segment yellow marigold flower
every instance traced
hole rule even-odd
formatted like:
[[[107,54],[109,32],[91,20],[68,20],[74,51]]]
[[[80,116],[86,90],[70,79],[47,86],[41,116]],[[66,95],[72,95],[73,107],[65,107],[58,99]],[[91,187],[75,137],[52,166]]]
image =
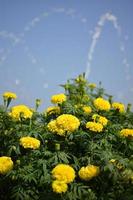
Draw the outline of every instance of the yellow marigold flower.
[[[59,164],[52,170],[52,174],[53,178],[54,178],[59,181],[63,181],[65,183],[69,183],[73,182],[73,181],[75,178],[75,172],[73,168],[69,165],[65,164]]]
[[[55,104],[60,104],[64,102],[65,100],[66,102],[66,94],[65,96],[62,92],[61,94],[53,95],[51,98],[51,102]]]
[[[33,113],[27,106],[23,105],[17,105],[19,106],[15,106],[11,108],[11,112],[9,114],[11,117],[17,120],[20,120],[21,117],[26,118],[24,119],[31,118],[33,114]]]
[[[16,99],[17,97],[18,96],[14,93],[10,92],[5,92],[3,95],[3,97],[6,99],[10,99],[8,98],[12,99]]]
[[[4,156],[0,157],[0,174],[5,174],[12,170],[13,168],[13,162],[10,157],[9,157]]]
[[[94,83],[89,83],[88,86],[92,89],[96,88],[96,84]]]
[[[101,116],[97,114],[94,114],[92,117],[92,118],[94,121],[99,123],[103,125],[104,126],[106,126],[108,122],[108,119],[105,117]]]
[[[59,116],[56,120],[57,125],[59,129],[63,129],[64,131],[71,132],[75,131],[79,127],[80,123],[78,118],[70,114],[63,114]]]
[[[133,129],[123,129],[120,131],[120,135],[127,137],[129,136],[133,137]]]
[[[114,109],[119,111],[121,113],[125,112],[125,108],[124,104],[118,102],[114,102],[112,105],[112,109],[113,107]]]
[[[47,126],[47,127],[49,130],[50,131],[56,133],[54,132],[58,132],[58,128],[56,122],[56,120],[53,120],[49,122]],[[63,130],[63,132],[64,132],[64,131]]]
[[[103,128],[103,125],[101,123],[91,122],[87,122],[86,127],[88,129],[95,132],[102,132]]]
[[[108,161],[111,163],[115,163],[116,161],[116,159],[112,159]]]
[[[93,165],[89,165],[85,167],[83,167],[79,170],[78,174],[81,179],[86,181],[90,180],[94,177],[98,176],[100,172],[100,171],[99,167]]]
[[[56,180],[54,182],[53,180],[52,186],[53,192],[60,193],[65,193],[67,191],[68,187],[68,186],[65,182]]]
[[[111,108],[109,101],[106,100],[100,97],[94,100],[94,105],[98,110],[102,110],[106,111],[110,110],[110,106]]]
[[[47,114],[60,114],[60,107],[58,106],[51,106],[47,108],[46,111]]]
[[[40,141],[38,139],[31,137],[28,136],[20,138],[20,145],[24,147],[26,150],[26,148],[37,149],[40,147]]]
[[[85,114],[89,114],[93,111],[92,110],[90,106],[83,106],[82,108]]]
[[[57,135],[65,136],[65,133],[69,133],[74,132],[77,128],[78,130],[78,128],[80,124],[79,119],[74,116],[70,114],[63,114],[58,117],[57,118],[57,119],[50,122],[49,123],[47,126],[49,130],[53,132],[59,134]]]

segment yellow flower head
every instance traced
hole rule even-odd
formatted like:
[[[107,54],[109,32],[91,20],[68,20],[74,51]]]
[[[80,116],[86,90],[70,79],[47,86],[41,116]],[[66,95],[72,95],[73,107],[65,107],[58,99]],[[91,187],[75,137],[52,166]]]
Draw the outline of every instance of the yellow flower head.
[[[106,126],[108,122],[108,119],[105,117],[101,116],[97,114],[94,114],[92,117],[92,118],[94,121],[99,123],[103,125],[104,126]]]
[[[125,112],[125,108],[124,104],[118,102],[114,102],[112,105],[112,109],[113,107],[114,109],[119,111],[121,113]]]
[[[92,110],[90,106],[83,106],[82,108],[85,114],[89,114],[93,111]]]
[[[88,86],[92,89],[96,88],[96,84],[94,83],[89,83]]]
[[[129,136],[133,137],[133,129],[123,129],[120,131],[120,135],[123,136],[128,137]]]
[[[49,122],[48,126],[47,126],[49,130],[53,132],[59,134],[57,135],[65,136],[66,133],[70,133],[75,131],[79,127],[80,123],[78,119],[79,118],[77,118],[74,116],[70,114],[63,114],[58,117],[57,118],[57,119],[50,122]]]
[[[4,156],[0,157],[0,174],[5,174],[12,170],[13,166],[13,162],[10,157],[9,157]]]
[[[51,98],[51,102],[54,104],[62,104],[65,100],[66,102],[66,94],[65,96],[62,92],[61,94],[53,95]]]
[[[20,138],[20,145],[24,147],[26,150],[26,148],[37,149],[40,147],[40,141],[37,139],[32,137],[26,136],[28,137],[24,137]]]
[[[111,106],[110,105],[109,101],[106,100],[100,97],[94,100],[94,106],[99,110],[109,111]]]
[[[31,118],[33,114],[33,113],[27,106],[23,105],[17,105],[19,106],[15,106],[11,108],[11,113],[10,111],[9,115],[16,120],[20,120],[21,117],[26,118],[24,119]]]
[[[3,95],[3,97],[6,99],[10,99],[8,98],[12,99],[16,99],[17,97],[18,96],[14,93],[10,92],[5,92]]]
[[[47,108],[46,111],[47,114],[60,114],[60,107],[58,106],[51,106]]]
[[[116,159],[112,159],[108,161],[111,163],[116,163]]]
[[[103,125],[101,123],[91,122],[87,122],[86,127],[88,129],[95,132],[102,132],[103,128]]]
[[[53,192],[60,193],[65,193],[67,191],[68,187],[68,186],[65,182],[57,180],[56,180],[52,182],[52,186]]]
[[[93,165],[89,165],[85,167],[83,167],[79,170],[78,174],[81,179],[86,181],[90,180],[94,177],[98,176],[100,172],[100,171],[99,167]]]
[[[73,168],[69,165],[65,164],[59,164],[52,170],[52,174],[53,178],[54,178],[59,181],[63,181],[65,183],[70,183],[74,181],[75,177],[75,172]]]

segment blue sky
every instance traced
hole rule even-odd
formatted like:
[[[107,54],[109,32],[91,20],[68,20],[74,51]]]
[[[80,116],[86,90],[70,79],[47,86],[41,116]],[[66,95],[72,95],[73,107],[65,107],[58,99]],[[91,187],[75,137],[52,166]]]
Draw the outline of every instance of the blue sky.
[[[133,0],[65,0],[22,0],[0,0],[0,95],[5,91],[12,91],[18,94],[18,98],[14,104],[23,103],[32,107],[36,98],[41,98],[43,102],[42,109],[49,105],[51,95],[64,91],[59,86],[59,84],[65,83],[67,79],[72,78],[86,71],[88,64],[90,69],[88,80],[97,83],[101,81],[108,92],[115,96],[115,100],[127,103],[133,101],[133,66],[132,68],[133,59],[132,55],[133,49],[133,25],[132,18]],[[103,23],[100,27],[98,24],[104,17]],[[99,37],[96,36],[99,30],[100,32]]]

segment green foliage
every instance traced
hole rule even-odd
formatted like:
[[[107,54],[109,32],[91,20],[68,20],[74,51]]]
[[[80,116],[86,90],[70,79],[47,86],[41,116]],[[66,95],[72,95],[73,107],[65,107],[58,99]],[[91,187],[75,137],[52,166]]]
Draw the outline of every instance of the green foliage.
[[[61,85],[65,90],[65,92],[68,100],[58,105],[60,108],[60,114],[49,114],[36,112],[41,100],[37,99],[34,113],[31,119],[22,119],[18,121],[14,121],[8,114],[10,109],[2,105],[0,107],[0,156],[7,156],[11,157],[14,163],[13,170],[4,175],[0,175],[0,199],[3,200],[42,200],[40,199],[52,200],[56,199],[63,200],[129,200],[133,199],[133,139],[130,137],[120,137],[120,131],[125,128],[133,129],[133,114],[128,105],[126,112],[120,113],[118,110],[110,109],[110,111],[100,111],[96,109],[93,103],[94,99],[98,97],[102,97],[108,99],[111,104],[112,102],[112,96],[107,94],[100,84],[95,88],[89,87],[89,84],[85,78],[84,74],[76,78],[68,81],[65,85]],[[66,193],[58,194],[54,193],[52,189],[52,183],[53,179],[51,173],[52,169],[58,164],[60,163],[72,165],[76,172],[76,177],[74,181],[68,185],[68,189]],[[63,137],[49,131],[47,125],[49,122],[64,113],[75,115],[80,121],[80,125],[79,129],[72,133]],[[88,121],[92,121],[92,115],[96,113],[106,117],[109,121],[107,125],[101,133],[95,133],[86,129],[86,124]],[[80,167],[89,165],[90,164],[95,165],[100,167],[100,175],[88,181],[81,180],[78,174]],[[19,143],[19,139],[24,136],[29,136],[34,137],[41,141],[40,149],[24,149]],[[91,114],[86,114],[79,105],[91,106],[92,110]],[[111,162],[111,158],[116,161]]]

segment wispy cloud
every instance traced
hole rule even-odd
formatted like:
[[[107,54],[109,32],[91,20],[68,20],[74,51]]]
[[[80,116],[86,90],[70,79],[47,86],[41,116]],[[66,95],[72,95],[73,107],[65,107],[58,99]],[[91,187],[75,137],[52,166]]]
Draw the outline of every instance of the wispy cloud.
[[[85,75],[87,79],[88,78],[90,74],[91,70],[91,64],[93,59],[93,55],[97,44],[101,34],[106,21],[110,21],[113,25],[116,30],[119,37],[120,39],[121,33],[121,28],[118,23],[117,18],[116,16],[111,13],[108,12],[103,15],[102,15],[98,21],[96,26],[94,32],[91,31],[92,36],[92,40],[88,54],[88,58],[87,63],[86,71]],[[120,42],[120,51],[125,54],[123,54],[124,58],[123,63],[125,67],[126,76],[126,80],[130,80],[129,69],[129,64],[126,58],[125,51],[125,47],[123,42]]]

